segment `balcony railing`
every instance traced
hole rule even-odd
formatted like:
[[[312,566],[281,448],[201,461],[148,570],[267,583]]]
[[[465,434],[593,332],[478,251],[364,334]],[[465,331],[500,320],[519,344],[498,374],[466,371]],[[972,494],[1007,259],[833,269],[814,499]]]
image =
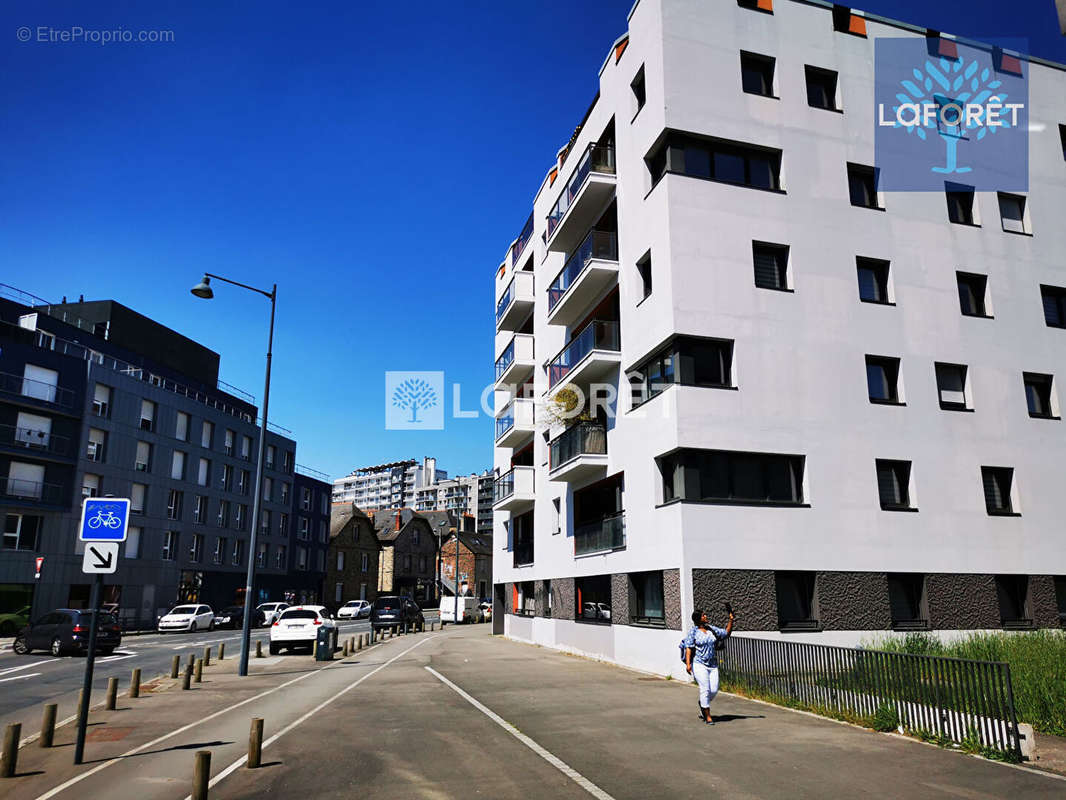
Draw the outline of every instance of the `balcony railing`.
[[[601,520],[580,525],[575,528],[574,539],[575,555],[581,555],[620,549],[625,547],[625,535],[624,512],[617,512],[606,516]]]
[[[592,260],[617,261],[617,238],[614,232],[592,230],[574,252],[562,270],[548,289],[548,310],[551,310],[585,269]]]
[[[495,361],[495,376],[497,383],[502,377],[514,361],[515,355],[515,341],[512,337],[512,339],[499,358]]]
[[[601,423],[593,421],[581,421],[569,428],[549,443],[549,469],[553,470],[582,455],[605,455],[607,451],[606,427]]]
[[[0,373],[0,392],[7,394],[18,395],[42,401],[63,407],[72,408],[74,404],[74,391],[45,382],[9,373]]]
[[[515,267],[518,259],[522,254],[533,234],[534,219],[532,211],[521,232],[511,248],[510,255],[510,264]]]
[[[618,321],[591,320],[549,364],[549,387],[554,386],[568,374],[572,368],[582,361],[588,354],[595,350],[620,351],[620,334]]]
[[[506,290],[497,303],[495,320],[498,325],[507,309],[515,298],[516,294],[515,278],[512,278]]]
[[[496,503],[514,494],[514,468],[495,479],[493,486],[493,502]]]
[[[550,238],[558,225],[567,212],[591,173],[615,174],[615,154],[613,144],[600,145],[593,143],[588,146],[569,182],[563,190],[559,199],[548,216],[546,237]]]
[[[0,425],[0,444],[47,452],[59,455],[71,455],[70,441],[68,437],[44,431],[7,425]]]
[[[5,497],[22,500],[29,500],[42,502],[54,505],[68,505],[70,500],[66,488],[61,485],[33,481],[9,477],[0,482],[0,487]]]

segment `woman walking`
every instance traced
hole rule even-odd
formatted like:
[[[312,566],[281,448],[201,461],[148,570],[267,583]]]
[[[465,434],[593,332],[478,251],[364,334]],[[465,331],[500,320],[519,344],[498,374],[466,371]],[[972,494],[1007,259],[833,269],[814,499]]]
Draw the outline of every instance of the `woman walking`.
[[[694,626],[685,639],[686,671],[694,677],[699,687],[700,716],[707,725],[714,725],[710,712],[710,704],[718,692],[719,680],[716,645],[730,635],[733,627],[734,616],[731,610],[725,630],[710,625],[706,615],[702,610],[695,610],[692,615]]]

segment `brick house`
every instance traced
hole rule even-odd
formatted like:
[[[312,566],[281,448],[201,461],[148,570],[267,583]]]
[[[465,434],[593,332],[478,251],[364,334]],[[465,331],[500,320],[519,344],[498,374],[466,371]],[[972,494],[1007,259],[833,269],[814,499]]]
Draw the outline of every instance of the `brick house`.
[[[325,604],[331,607],[338,607],[349,600],[362,599],[373,601],[377,595],[380,553],[379,543],[374,531],[373,520],[353,503],[334,504],[331,511],[329,546],[326,561],[326,572],[323,580],[322,595]]]
[[[489,591],[492,584],[492,537],[475,533],[464,532],[459,534],[459,578],[461,594],[485,598],[490,596]],[[456,535],[453,528],[449,535],[444,541],[441,548],[441,574],[445,594],[454,594],[455,576],[455,559]]]
[[[435,603],[435,559],[437,547],[436,533],[426,517],[410,508],[374,511],[373,516],[374,531],[380,547],[378,571],[378,594],[406,594],[423,606]]]

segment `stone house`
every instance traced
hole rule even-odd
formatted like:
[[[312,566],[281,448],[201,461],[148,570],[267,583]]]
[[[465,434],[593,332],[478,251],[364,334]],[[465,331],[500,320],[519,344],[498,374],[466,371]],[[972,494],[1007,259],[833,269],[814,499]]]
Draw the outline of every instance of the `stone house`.
[[[377,510],[373,514],[374,531],[380,548],[378,570],[378,594],[401,594],[409,596],[421,605],[433,605],[436,599],[435,582],[435,559],[437,548],[437,534],[426,517],[410,508]]]
[[[338,607],[349,600],[364,599],[372,602],[377,597],[380,554],[380,546],[374,530],[373,520],[353,503],[333,504],[330,520],[330,536],[322,594],[325,604],[331,608]]]

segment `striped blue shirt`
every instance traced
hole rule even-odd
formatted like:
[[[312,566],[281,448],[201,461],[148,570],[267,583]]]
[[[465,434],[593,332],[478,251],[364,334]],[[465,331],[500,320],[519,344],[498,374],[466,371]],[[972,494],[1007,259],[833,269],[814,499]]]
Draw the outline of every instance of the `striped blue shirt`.
[[[726,630],[709,625],[707,632],[694,626],[684,640],[685,648],[694,648],[693,663],[701,663],[710,668],[716,668],[718,664],[715,646],[716,641],[723,640],[730,635]]]

